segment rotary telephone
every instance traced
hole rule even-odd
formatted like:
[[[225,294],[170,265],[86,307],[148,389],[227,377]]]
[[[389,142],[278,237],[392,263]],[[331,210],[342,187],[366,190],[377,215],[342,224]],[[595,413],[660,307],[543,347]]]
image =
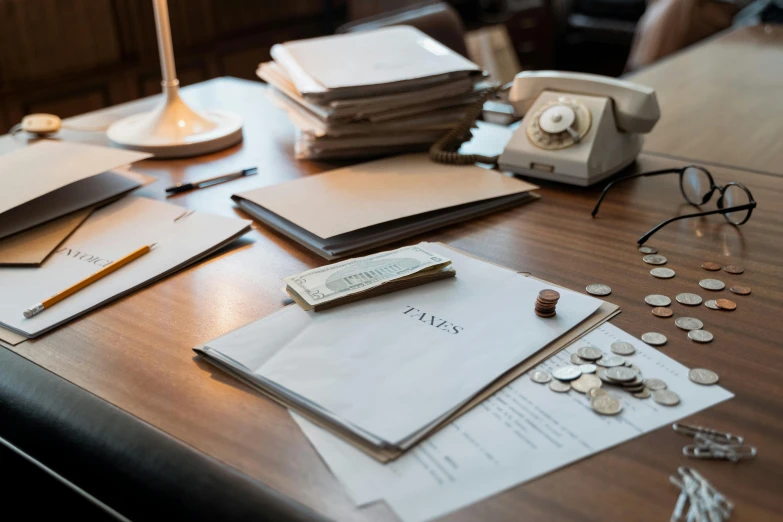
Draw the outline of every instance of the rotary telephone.
[[[459,164],[480,162],[497,164],[501,170],[532,177],[585,186],[592,185],[615,173],[634,161],[641,149],[643,141],[642,134],[651,131],[661,115],[654,90],[649,87],[617,79],[591,74],[550,71],[526,71],[518,74],[510,86],[509,100],[518,114],[524,114],[519,129],[515,132],[499,157],[460,154],[456,152],[465,136],[466,126],[455,129],[433,146],[429,153],[434,161]],[[480,113],[483,101],[497,93],[498,88],[487,92],[484,98],[468,116],[470,126]]]

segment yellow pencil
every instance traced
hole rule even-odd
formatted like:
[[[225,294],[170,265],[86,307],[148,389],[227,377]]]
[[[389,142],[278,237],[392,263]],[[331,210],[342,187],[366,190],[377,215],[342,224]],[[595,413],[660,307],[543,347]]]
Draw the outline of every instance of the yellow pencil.
[[[152,244],[140,248],[116,261],[68,288],[29,308],[23,312],[24,317],[30,318],[68,297],[72,295],[142,256],[148,253],[156,244]]]

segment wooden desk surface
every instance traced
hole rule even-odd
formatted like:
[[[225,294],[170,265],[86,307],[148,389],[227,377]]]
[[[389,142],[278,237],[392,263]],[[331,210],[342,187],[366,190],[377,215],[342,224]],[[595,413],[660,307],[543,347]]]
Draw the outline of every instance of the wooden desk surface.
[[[645,139],[644,151],[783,175],[783,149],[780,145],[780,124],[783,113],[780,97],[783,90],[783,25],[750,26],[736,31],[725,32],[630,76],[626,79],[655,87],[662,115],[654,130]]]
[[[719,373],[722,385],[735,393],[736,398],[692,417],[688,421],[740,434],[760,450],[756,460],[739,464],[685,460],[680,451],[686,441],[667,427],[454,513],[449,521],[518,520],[521,512],[530,520],[667,520],[679,493],[667,480],[679,465],[695,465],[736,503],[735,521],[771,519],[782,512],[780,492],[783,464],[783,361],[779,353],[783,337],[781,265],[783,254],[783,178],[715,167],[716,181],[742,180],[753,192],[759,205],[748,225],[738,228],[725,224],[720,216],[676,222],[662,230],[649,242],[667,256],[678,275],[669,281],[652,278],[635,245],[636,238],[661,220],[686,211],[675,179],[643,179],[620,187],[607,198],[597,220],[588,216],[599,190],[544,184],[541,201],[410,239],[443,241],[496,262],[577,290],[597,281],[613,287],[611,299],[624,310],[612,323],[637,336],[649,330],[661,331],[671,339],[661,350],[689,367],[707,367]],[[258,224],[240,243],[197,265],[87,315],[41,338],[15,346],[14,351],[201,451],[339,521],[396,520],[384,503],[357,510],[284,410],[257,393],[194,358],[191,347],[282,308],[281,277],[325,263],[320,258]],[[245,142],[230,150],[202,158],[172,161],[145,161],[137,168],[160,179],[140,194],[162,199],[165,186],[257,164],[260,175],[169,199],[172,203],[225,215],[241,215],[228,198],[232,193],[317,172],[331,166],[293,160],[293,131],[283,114],[266,101],[262,85],[222,78],[185,89],[185,97],[196,105],[237,111],[246,117]],[[720,292],[740,304],[733,313],[673,306],[676,317],[685,313],[701,318],[716,340],[708,345],[693,344],[668,320],[653,317],[643,299],[649,293],[675,294],[689,289],[705,296],[696,281],[707,276],[751,286],[754,292],[746,297]],[[85,116],[80,123],[94,125],[149,105],[149,100]],[[699,265],[706,260],[744,265],[745,275],[704,272]],[[656,169],[683,162],[642,154],[637,168]],[[0,151],[16,146],[9,138],[1,138]]]

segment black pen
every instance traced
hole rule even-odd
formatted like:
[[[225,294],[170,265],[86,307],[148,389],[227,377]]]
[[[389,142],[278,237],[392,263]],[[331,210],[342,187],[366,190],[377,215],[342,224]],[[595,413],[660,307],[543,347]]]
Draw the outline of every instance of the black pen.
[[[174,194],[187,191],[203,188],[242,177],[257,174],[257,167],[252,167],[236,172],[222,175],[200,181],[188,183],[182,183],[166,188],[165,191],[170,194]]]

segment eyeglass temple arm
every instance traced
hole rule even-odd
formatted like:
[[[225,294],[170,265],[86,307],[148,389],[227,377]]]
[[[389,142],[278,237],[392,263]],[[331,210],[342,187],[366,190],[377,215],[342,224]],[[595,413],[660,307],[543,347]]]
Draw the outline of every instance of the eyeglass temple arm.
[[[675,221],[682,219],[718,214],[724,214],[737,211],[752,209],[756,207],[756,201],[739,206],[716,210],[683,215],[671,218],[660,223],[641,237],[637,242],[640,245],[644,244],[653,234],[665,226]]]
[[[680,173],[683,169],[663,169],[665,170],[652,171],[650,172],[631,175],[616,179],[607,184],[603,190],[594,208],[591,213],[591,217],[595,217],[603,200],[610,188],[616,184],[616,183],[640,177],[645,177],[663,174],[676,173]]]

